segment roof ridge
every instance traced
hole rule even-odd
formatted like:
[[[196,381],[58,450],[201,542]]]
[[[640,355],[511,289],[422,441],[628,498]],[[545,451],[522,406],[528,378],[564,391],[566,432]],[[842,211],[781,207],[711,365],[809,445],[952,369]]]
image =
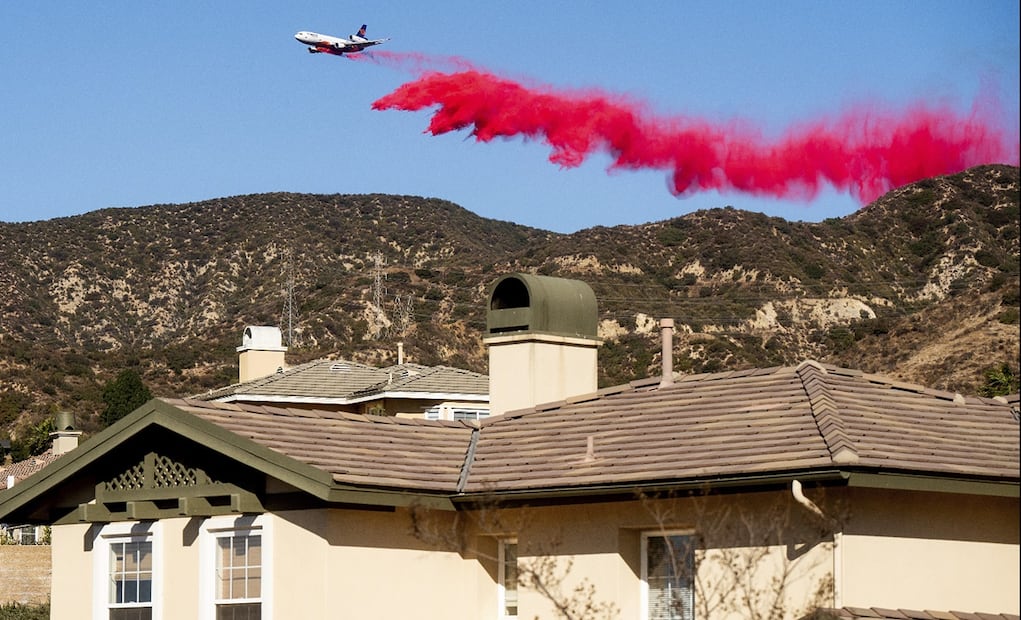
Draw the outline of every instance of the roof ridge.
[[[835,400],[830,392],[830,387],[826,379],[828,372],[824,366],[813,360],[806,360],[797,366],[795,371],[809,400],[810,410],[820,434],[834,462],[840,464],[854,463],[858,461],[858,454],[847,432],[846,425],[841,417]]]

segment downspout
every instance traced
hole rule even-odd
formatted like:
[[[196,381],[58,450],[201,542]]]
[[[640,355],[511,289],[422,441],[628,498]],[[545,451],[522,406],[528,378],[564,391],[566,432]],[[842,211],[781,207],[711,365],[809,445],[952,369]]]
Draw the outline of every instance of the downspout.
[[[797,502],[831,526],[833,531],[833,607],[838,609],[842,607],[841,585],[842,581],[842,555],[841,551],[842,533],[837,526],[836,522],[825,514],[820,507],[804,494],[801,482],[793,478],[791,485],[792,496]]]

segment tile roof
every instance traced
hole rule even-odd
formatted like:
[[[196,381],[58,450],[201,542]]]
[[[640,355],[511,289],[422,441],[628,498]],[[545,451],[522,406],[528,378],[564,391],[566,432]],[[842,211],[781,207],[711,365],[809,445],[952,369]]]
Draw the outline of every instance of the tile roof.
[[[174,399],[166,402],[286,455],[330,473],[336,483],[445,492],[535,491],[619,485],[669,483],[830,471],[841,468],[867,472],[901,473],[1017,483],[1019,476],[1018,422],[1007,399],[967,398],[813,361],[802,365],[679,377],[672,385],[660,386],[658,379],[642,381],[551,404],[474,422],[442,422]]]
[[[837,609],[820,609],[812,617],[821,620],[937,620],[1021,620],[1021,616],[1014,614],[986,613],[953,611],[945,612],[941,611],[873,608],[844,607]]]
[[[690,479],[841,467],[852,467],[882,471],[1017,480],[1019,459],[1018,423],[1006,401],[963,397],[815,362],[804,362],[798,366],[684,376],[671,385],[660,387],[658,381],[639,382],[561,403],[491,418],[483,422],[466,491],[476,491],[498,484],[501,490]]]
[[[215,400],[243,395],[252,396],[302,399],[306,402],[327,401],[353,401],[395,392],[416,393],[456,394],[488,397],[488,376],[470,371],[443,366],[430,367],[414,364],[402,364],[380,369],[348,360],[321,359],[294,367],[262,378],[193,396],[196,400]]]
[[[173,399],[161,399],[167,403],[271,449],[329,473],[336,483],[381,488],[398,488],[427,491],[453,491],[456,487],[463,467],[472,429],[468,424],[460,422],[405,419],[386,416],[368,416],[341,412],[300,410],[256,405]]]
[[[56,455],[52,452],[52,448],[39,455],[34,456],[24,460],[6,465],[0,464],[0,489],[6,489],[9,475],[14,477],[16,483],[27,478],[55,460],[62,455]]]

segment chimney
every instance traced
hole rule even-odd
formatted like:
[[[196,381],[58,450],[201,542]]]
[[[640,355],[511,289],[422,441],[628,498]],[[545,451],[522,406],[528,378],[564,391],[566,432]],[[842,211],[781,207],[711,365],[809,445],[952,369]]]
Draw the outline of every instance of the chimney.
[[[671,385],[673,382],[673,342],[674,320],[671,318],[664,318],[660,320],[662,347],[662,375],[660,387]]]
[[[398,361],[398,365],[404,365],[404,349],[403,342],[397,342]]]
[[[55,455],[62,455],[72,450],[78,446],[80,437],[82,432],[75,429],[73,413],[64,411],[57,414],[55,421],[56,430],[49,435],[52,441],[52,453]]]
[[[586,283],[576,280],[518,273],[502,277],[491,285],[487,318],[487,336],[483,339],[489,350],[490,408],[493,415],[595,392],[597,388],[597,307],[594,293]]]
[[[282,371],[285,367],[284,355],[287,349],[282,344],[282,337],[279,328],[266,326],[247,326],[243,334],[242,345],[236,349],[239,354],[239,382],[243,383],[264,377]]]

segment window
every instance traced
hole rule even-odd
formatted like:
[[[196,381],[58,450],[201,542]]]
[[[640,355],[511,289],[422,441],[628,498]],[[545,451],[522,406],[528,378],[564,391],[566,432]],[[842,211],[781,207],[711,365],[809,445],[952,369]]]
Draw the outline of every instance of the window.
[[[501,539],[499,543],[499,569],[498,573],[499,589],[499,619],[517,619],[518,605],[518,577],[517,554],[517,541],[513,539]]]
[[[490,416],[490,410],[486,407],[478,407],[467,405],[456,405],[442,404],[440,405],[435,405],[425,409],[424,414],[425,419],[436,420],[480,420]]]
[[[112,620],[152,620],[158,617],[157,607],[159,599],[158,531],[156,523],[133,523],[109,524],[98,533],[93,550],[94,558],[94,618]]]
[[[153,550],[151,541],[131,541],[110,542],[110,588],[109,592],[110,620],[149,620],[152,616],[152,600]]]
[[[37,544],[37,531],[35,527],[31,526],[27,526],[19,529],[19,544],[26,545],[32,545]]]
[[[642,540],[642,586],[643,590],[642,603],[643,609],[642,618],[648,620],[694,620],[694,561],[693,538],[689,533],[643,533]]]
[[[201,538],[202,545],[200,595],[202,610],[200,617],[204,620],[261,620],[270,618],[267,599],[270,563],[266,546],[269,540],[264,517],[239,516],[208,518],[203,528]]]

